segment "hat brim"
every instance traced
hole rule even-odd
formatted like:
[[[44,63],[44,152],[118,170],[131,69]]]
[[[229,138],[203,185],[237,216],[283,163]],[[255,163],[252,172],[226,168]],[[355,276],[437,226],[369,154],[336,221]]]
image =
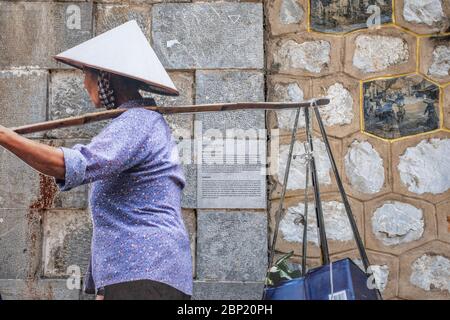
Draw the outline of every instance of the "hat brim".
[[[180,95],[179,91],[159,84],[154,83],[150,81],[142,79],[123,73],[107,69],[107,68],[97,66],[84,63],[70,59],[56,56],[53,56],[54,59],[62,63],[69,65],[78,69],[83,70],[83,67],[88,67],[93,68],[98,70],[102,70],[114,74],[136,80],[140,82],[140,89],[157,94],[169,96],[178,96]]]

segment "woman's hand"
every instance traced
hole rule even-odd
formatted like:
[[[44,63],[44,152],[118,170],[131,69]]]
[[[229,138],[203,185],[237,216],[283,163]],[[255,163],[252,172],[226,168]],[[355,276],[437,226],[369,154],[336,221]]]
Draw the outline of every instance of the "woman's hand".
[[[60,179],[65,179],[65,165],[63,152],[59,149],[21,136],[10,129],[0,125],[0,145],[7,149],[25,162],[36,170],[44,174]]]

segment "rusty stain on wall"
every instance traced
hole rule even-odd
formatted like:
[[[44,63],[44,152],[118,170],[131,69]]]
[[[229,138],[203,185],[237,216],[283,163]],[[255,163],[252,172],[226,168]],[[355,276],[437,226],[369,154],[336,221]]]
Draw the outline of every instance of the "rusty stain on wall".
[[[27,275],[26,283],[28,294],[31,299],[39,299],[44,295],[36,288],[36,283],[40,270],[39,268],[41,257],[40,247],[41,249],[42,234],[41,229],[42,217],[45,210],[51,208],[57,191],[57,187],[52,177],[39,173],[39,191],[38,198],[30,204],[27,216],[27,250],[26,248],[28,258]],[[49,289],[50,298],[52,295]]]

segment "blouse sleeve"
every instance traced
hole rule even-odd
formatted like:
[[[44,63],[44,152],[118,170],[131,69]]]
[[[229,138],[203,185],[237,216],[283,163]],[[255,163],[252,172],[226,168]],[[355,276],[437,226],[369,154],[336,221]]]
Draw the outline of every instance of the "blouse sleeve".
[[[78,186],[84,184],[103,179],[116,175],[140,163],[152,153],[152,145],[149,141],[152,129],[161,115],[154,112],[138,108],[133,108],[128,110],[115,119],[86,145],[80,144],[75,144],[72,148],[60,147],[64,154],[65,170],[65,179],[55,179],[56,184],[61,191],[66,191]]]

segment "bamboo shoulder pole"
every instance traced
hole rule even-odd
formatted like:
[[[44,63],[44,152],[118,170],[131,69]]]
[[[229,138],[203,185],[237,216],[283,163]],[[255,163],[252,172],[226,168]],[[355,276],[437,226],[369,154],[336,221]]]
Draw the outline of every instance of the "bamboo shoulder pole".
[[[245,110],[272,110],[293,109],[301,107],[310,107],[312,103],[318,106],[326,105],[330,102],[328,98],[323,98],[301,102],[253,102],[231,103],[203,104],[198,105],[176,106],[167,107],[159,106],[148,106],[143,108],[164,114],[180,114],[191,113],[214,112],[228,111]],[[89,123],[115,118],[128,109],[116,109],[84,114],[80,116],[71,117],[43,122],[11,128],[14,132],[21,134],[25,134],[67,127],[83,125]]]

